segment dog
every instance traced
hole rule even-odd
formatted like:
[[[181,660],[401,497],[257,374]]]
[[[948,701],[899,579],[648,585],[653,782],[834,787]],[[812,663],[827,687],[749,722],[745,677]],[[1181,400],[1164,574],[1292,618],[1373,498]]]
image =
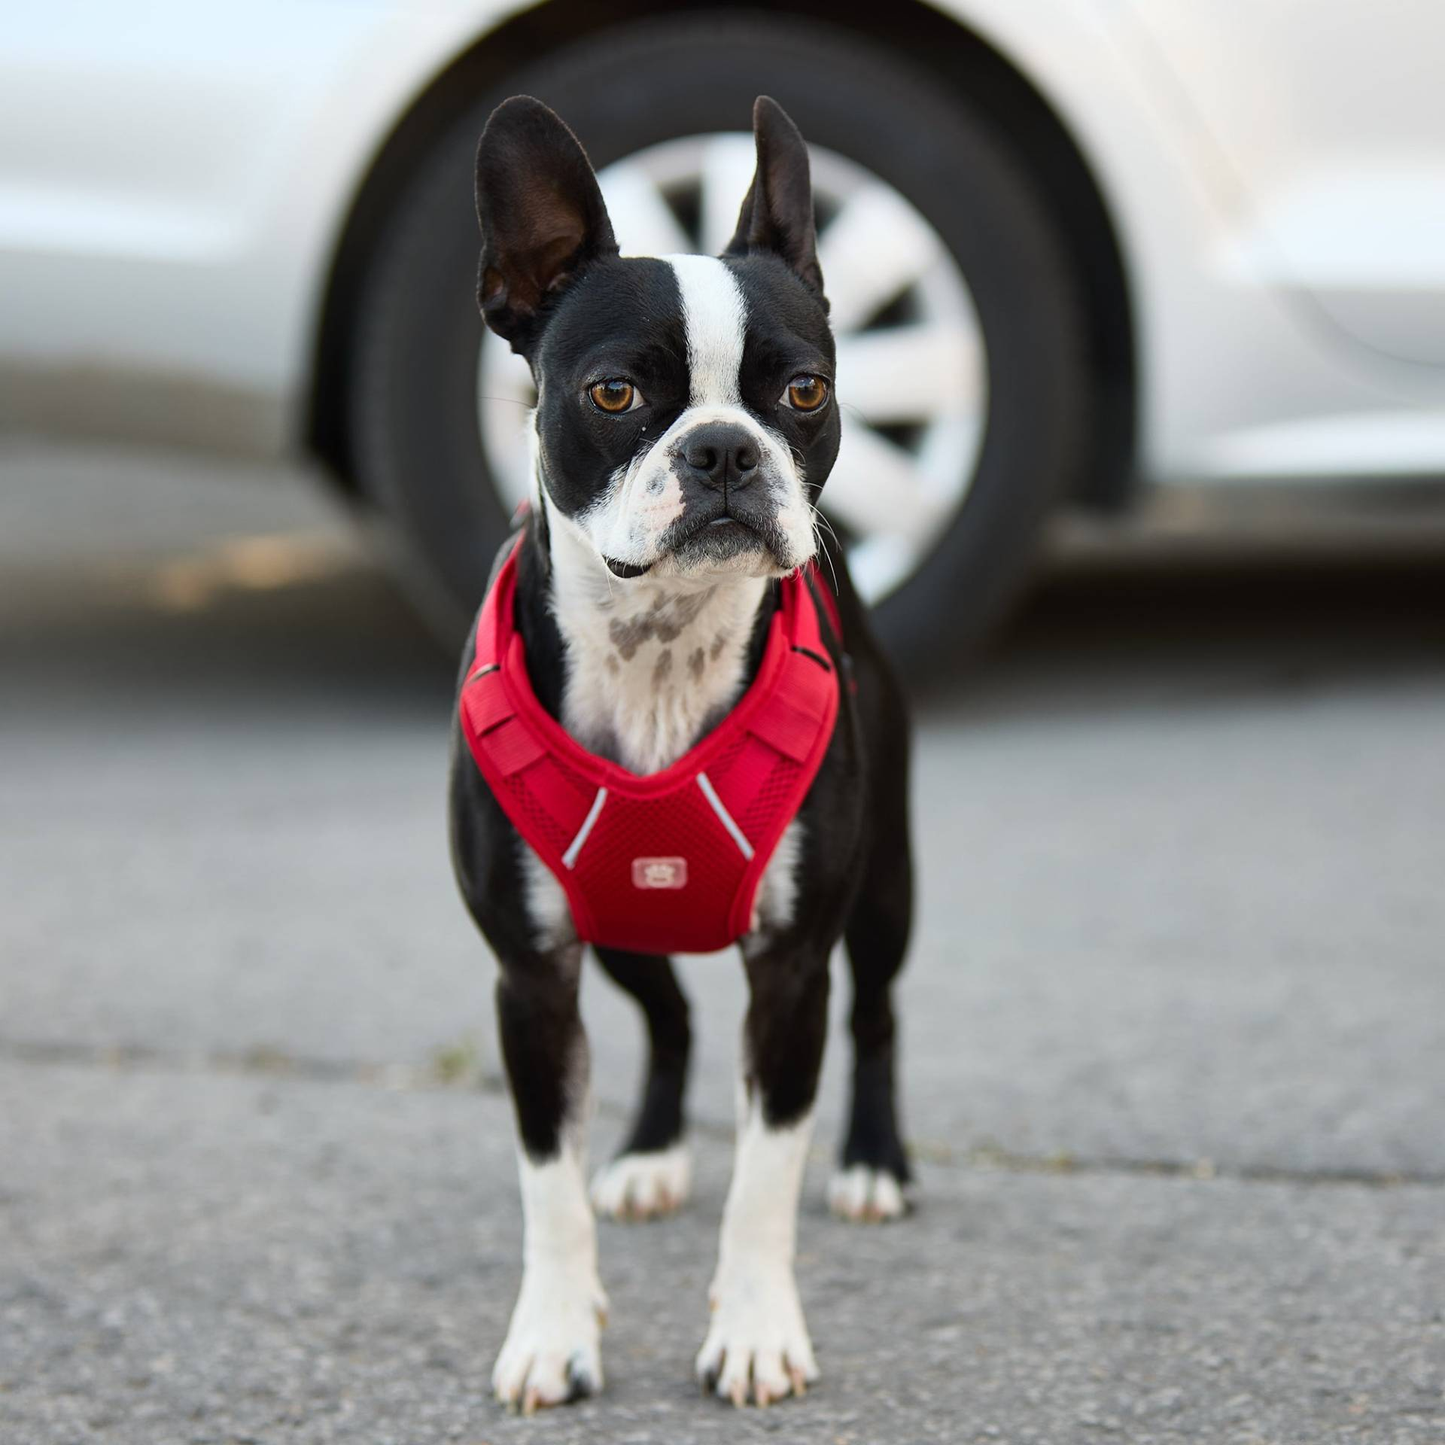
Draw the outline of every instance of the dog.
[[[554,729],[557,749],[583,750],[615,779],[659,776],[713,736],[759,686],[788,595],[822,642],[782,651],[796,666],[813,669],[833,721],[820,728],[807,790],[757,875],[737,941],[750,987],[737,1096],[736,1152],[697,1374],[705,1388],[734,1403],[763,1405],[804,1391],[819,1375],[793,1272],[796,1218],[826,1033],[830,951],[843,938],[851,965],[853,1066],[849,1118],[829,1202],[846,1220],[888,1220],[904,1214],[910,1169],[900,1134],[891,989],[907,948],[912,906],[906,705],[815,505],[839,450],[840,417],[805,142],[778,103],[760,96],[752,114],[758,164],[732,241],[720,257],[622,258],[588,157],[564,123],[537,99],[512,97],[491,115],[477,149],[476,196],[482,239],[478,297],[485,322],[530,363],[538,393],[532,432],[536,499],[492,576],[507,572],[504,623],[522,647],[536,733]],[[545,862],[479,764],[486,725],[466,693],[495,683],[501,660],[479,657],[483,626],[463,655],[450,780],[451,857],[465,903],[499,963],[496,1003],[501,1046],[516,1116],[525,1238],[522,1285],[492,1380],[499,1401],[528,1412],[594,1393],[604,1381],[598,1340],[606,1303],[598,1272],[595,1214],[643,1218],[676,1209],[690,1189],[683,1106],[691,1037],[688,1006],[669,958],[582,934],[567,860]],[[641,1005],[651,1047],[645,1086],[626,1144],[588,1189],[583,1168],[589,1056],[578,1004],[585,935],[606,973]],[[607,907],[639,910],[686,883],[686,857],[639,857]],[[607,793],[602,787],[569,849],[574,858]],[[719,802],[715,811],[747,858],[753,850]]]

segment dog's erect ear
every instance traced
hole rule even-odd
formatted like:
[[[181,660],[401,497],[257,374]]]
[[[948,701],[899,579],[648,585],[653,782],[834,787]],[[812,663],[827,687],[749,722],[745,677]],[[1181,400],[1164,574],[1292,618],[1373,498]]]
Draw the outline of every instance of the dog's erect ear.
[[[771,97],[759,96],[754,103],[753,120],[757,158],[755,177],[742,204],[737,231],[723,254],[737,256],[762,251],[779,255],[821,297],[824,285],[816,252],[816,235],[808,153],[802,136],[786,112]]]
[[[594,173],[577,139],[554,112],[534,98],[516,95],[494,110],[479,141],[476,168],[476,206],[483,239],[478,282],[478,302],[487,324],[520,352],[535,336],[538,319],[548,299],[556,295],[592,261],[617,253],[616,241]]]

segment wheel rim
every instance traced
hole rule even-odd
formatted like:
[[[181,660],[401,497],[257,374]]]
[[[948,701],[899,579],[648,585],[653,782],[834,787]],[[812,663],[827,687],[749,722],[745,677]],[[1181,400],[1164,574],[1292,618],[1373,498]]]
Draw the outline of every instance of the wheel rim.
[[[833,151],[811,147],[820,254],[838,349],[838,394],[843,411],[840,453],[823,495],[823,510],[845,543],[855,584],[874,603],[902,585],[922,564],[955,521],[974,478],[987,412],[987,364],[981,328],[964,276],[943,240],[911,203],[876,175]],[[623,254],[719,253],[730,237],[755,164],[754,140],[747,134],[721,133],[666,142],[627,157],[598,174]],[[478,407],[484,455],[505,511],[509,512],[531,492],[526,418],[536,399],[527,365],[498,338],[486,332],[479,357]]]

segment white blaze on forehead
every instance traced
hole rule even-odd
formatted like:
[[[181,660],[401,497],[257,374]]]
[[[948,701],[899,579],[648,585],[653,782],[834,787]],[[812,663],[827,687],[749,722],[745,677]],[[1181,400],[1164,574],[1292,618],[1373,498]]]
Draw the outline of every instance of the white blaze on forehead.
[[[680,255],[665,258],[674,270],[682,302],[686,331],[690,380],[690,404],[694,406],[740,406],[739,374],[742,362],[746,324],[746,308],[743,295],[732,272],[721,261],[711,257]]]

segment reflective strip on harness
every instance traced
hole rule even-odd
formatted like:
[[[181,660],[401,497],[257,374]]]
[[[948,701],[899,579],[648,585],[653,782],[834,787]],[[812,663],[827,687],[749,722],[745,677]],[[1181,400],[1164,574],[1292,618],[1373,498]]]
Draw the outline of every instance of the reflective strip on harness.
[[[589,836],[604,805],[608,796],[606,787],[599,787],[591,808],[574,838],[564,854],[562,860],[565,867],[571,870],[575,865],[577,856]]]
[[[699,772],[696,777],[696,783],[703,793],[716,815],[735,842],[745,859],[751,860],[755,855],[755,851],[719,798],[705,772]]]

